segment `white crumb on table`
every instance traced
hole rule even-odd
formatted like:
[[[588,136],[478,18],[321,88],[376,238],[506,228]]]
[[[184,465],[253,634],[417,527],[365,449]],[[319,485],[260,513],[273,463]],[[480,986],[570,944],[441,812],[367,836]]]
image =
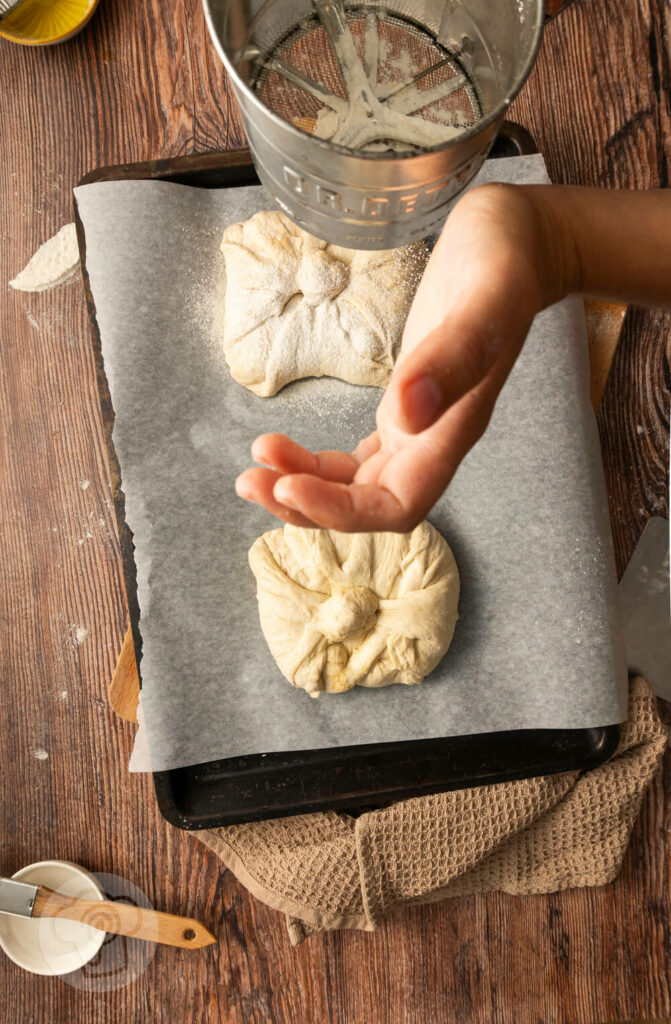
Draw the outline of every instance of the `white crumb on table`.
[[[76,646],[81,646],[88,638],[91,632],[86,627],[73,624],[70,628],[72,632],[72,639]]]
[[[80,261],[75,226],[73,222],[62,227],[58,232],[39,247],[23,270],[9,283],[12,288],[26,292],[38,292],[50,289],[64,282],[76,272]],[[36,327],[36,321],[29,317],[31,324]]]
[[[40,331],[40,324],[38,320],[34,317],[26,305],[24,309],[26,316],[26,318],[31,326],[36,330]]]

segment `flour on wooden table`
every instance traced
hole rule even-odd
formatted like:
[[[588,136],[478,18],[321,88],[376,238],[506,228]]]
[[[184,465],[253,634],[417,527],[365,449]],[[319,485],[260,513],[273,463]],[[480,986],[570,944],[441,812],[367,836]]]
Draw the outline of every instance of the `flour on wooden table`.
[[[75,224],[69,222],[53,236],[39,247],[26,266],[9,284],[14,289],[27,292],[38,292],[50,289],[64,282],[75,273],[80,263]]]

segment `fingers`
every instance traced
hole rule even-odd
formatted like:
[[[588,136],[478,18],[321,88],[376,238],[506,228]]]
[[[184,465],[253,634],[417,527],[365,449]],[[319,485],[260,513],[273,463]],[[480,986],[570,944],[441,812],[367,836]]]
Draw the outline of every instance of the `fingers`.
[[[252,447],[252,457],[269,468],[253,468],[245,471],[236,479],[236,491],[239,496],[262,505],[272,514],[293,525],[307,527],[324,526],[345,531],[367,530],[366,522],[393,522],[398,516],[397,502],[392,496],[377,493],[377,487],[357,488],[354,500],[350,499],[347,485],[352,482],[361,462],[377,452],[381,467],[389,457],[379,453],[380,441],[375,432],[360,443],[354,455],[336,451],[312,453],[282,434],[267,434],[257,438]]]
[[[380,449],[381,443],[378,432],[375,431],[359,442],[353,454],[354,458],[357,462],[359,466]]]
[[[316,524],[296,510],[284,506],[274,497],[273,490],[277,481],[281,478],[281,474],[269,469],[254,468],[245,471],[236,480],[235,489],[239,497],[255,502],[263,506],[274,516],[294,526],[307,527],[314,527]]]
[[[434,426],[418,435],[412,436],[393,455],[371,443],[371,457],[359,468],[354,482],[328,480],[310,473],[284,473],[264,468],[248,469],[236,481],[236,490],[240,496],[259,503],[280,519],[297,526],[330,528],[343,532],[390,531],[407,532],[421,522],[446,488],[463,458],[484,432],[492,413],[496,399],[514,361],[513,356],[501,361],[483,381],[449,409]]]
[[[493,307],[489,301],[478,301],[472,309],[463,309],[429,335],[409,353],[394,375],[382,403],[386,411],[401,430],[415,434],[427,429],[448,409],[481,383],[506,351],[518,354],[531,324],[532,316],[525,308],[503,310],[497,302]]]
[[[490,420],[497,398],[516,357],[511,355],[500,361],[491,373],[475,388],[457,402],[429,429],[408,439],[408,443],[398,450],[381,472],[378,479],[378,485],[396,496],[409,529],[424,518],[449,484],[462,460],[483,434]]]
[[[309,474],[336,482],[349,483],[353,478],[359,466],[359,460],[354,456],[340,451],[325,451],[313,453],[282,434],[265,434],[257,438],[252,445],[252,459],[278,471],[278,474]]]
[[[391,457],[383,451],[376,452],[360,469],[355,483],[333,482],[308,474],[281,475],[270,470],[249,470],[238,479],[238,493],[257,501],[278,517],[297,525],[319,526],[345,532],[388,531],[406,532],[414,528],[426,515],[446,487],[463,457],[481,435],[490,417],[498,391],[490,379],[485,387],[461,400],[431,429],[409,439],[409,443]]]
[[[363,461],[354,478],[354,484],[377,484],[381,473],[392,457],[392,450],[386,447],[380,447],[377,451],[373,452],[369,458]]]
[[[404,531],[410,528],[406,525],[405,512],[398,500],[393,494],[373,484],[346,484],[330,482],[306,475],[282,476],[274,487],[274,499],[283,507],[289,507],[319,526],[344,532],[363,532],[379,530]]]

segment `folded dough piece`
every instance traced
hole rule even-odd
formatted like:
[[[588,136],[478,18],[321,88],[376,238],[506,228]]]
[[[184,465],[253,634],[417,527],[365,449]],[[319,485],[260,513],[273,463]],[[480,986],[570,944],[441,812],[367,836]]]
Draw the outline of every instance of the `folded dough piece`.
[[[280,670],[291,683],[316,697],[322,692],[341,693],[355,686],[380,687],[395,683],[418,684],[436,666],[450,645],[458,615],[459,573],[447,541],[426,521],[406,535],[388,532],[351,534],[322,529],[303,529],[288,525],[260,536],[249,551],[249,562],[256,579],[261,628]]]
[[[289,382],[308,376],[334,376],[355,384],[385,386],[393,368],[408,310],[428,255],[422,242],[391,250],[373,252],[355,251],[326,243],[306,233],[279,211],[261,211],[246,221],[230,225],[225,231],[221,245],[226,267],[226,283],[223,338],[225,356],[234,379],[261,397],[273,395]]]

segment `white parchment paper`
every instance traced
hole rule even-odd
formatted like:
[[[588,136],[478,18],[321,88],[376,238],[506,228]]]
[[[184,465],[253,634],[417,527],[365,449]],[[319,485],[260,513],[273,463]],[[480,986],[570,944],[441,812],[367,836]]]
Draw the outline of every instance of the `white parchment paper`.
[[[461,573],[460,619],[451,649],[422,686],[352,691],[315,700],[285,682],[268,651],[258,621],[254,579],[246,561],[249,547],[262,532],[279,524],[263,510],[236,498],[233,479],[250,463],[250,443],[262,431],[283,431],[311,448],[351,448],[372,429],[380,391],[323,379],[296,383],[270,399],[257,398],[231,379],[221,351],[216,296],[221,294],[222,266],[219,244],[224,226],[274,204],[261,187],[203,190],[161,182],[131,181],[90,184],[75,191],[86,236],[86,259],[101,335],[104,361],[115,412],[114,441],[121,468],[128,523],[134,533],[142,636],[142,702],[152,769],[161,770],[236,755],[519,729],[603,726],[626,716],[626,673],[617,610],[614,564],[598,437],[588,395],[587,345],[581,301],[568,299],[538,317],[485,434],[429,517],[453,548]],[[487,162],[478,180],[548,181],[540,156]],[[137,750],[130,767],[147,771],[148,759]]]

